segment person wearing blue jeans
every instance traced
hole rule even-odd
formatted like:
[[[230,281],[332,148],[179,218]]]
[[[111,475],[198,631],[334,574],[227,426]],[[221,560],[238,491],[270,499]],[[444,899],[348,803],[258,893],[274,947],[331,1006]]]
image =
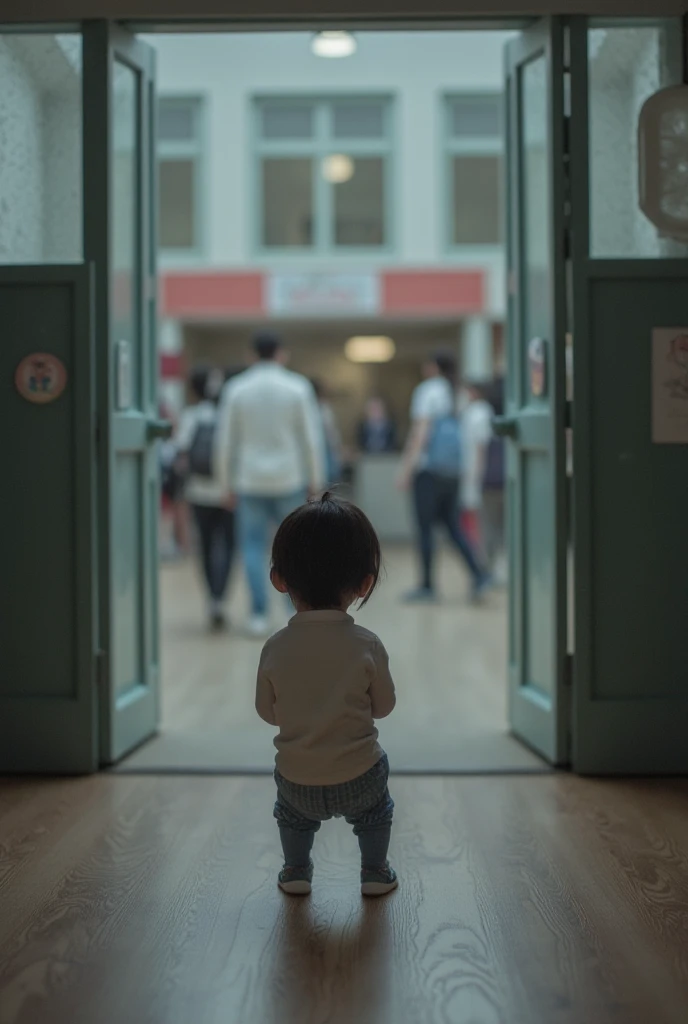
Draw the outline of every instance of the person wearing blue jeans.
[[[221,400],[214,459],[227,508],[237,508],[239,539],[253,607],[246,626],[247,634],[257,638],[270,634],[270,624],[267,613],[267,558],[271,533],[293,510],[304,502],[308,493],[316,494],[325,486],[325,442],[322,419],[313,386],[306,378],[286,369],[287,354],[278,336],[261,331],[254,339],[254,365],[227,384]]]
[[[262,629],[268,613],[268,575],[267,554],[269,547],[271,531],[279,526],[286,517],[306,500],[305,489],[288,495],[270,497],[245,495],[240,498],[238,507],[240,540],[246,574],[252,601],[252,621]]]

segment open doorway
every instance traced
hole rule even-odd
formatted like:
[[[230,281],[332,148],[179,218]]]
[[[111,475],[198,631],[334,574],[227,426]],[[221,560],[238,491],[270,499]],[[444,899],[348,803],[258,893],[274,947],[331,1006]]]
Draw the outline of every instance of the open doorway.
[[[490,476],[484,463],[477,496],[463,488],[462,526],[492,571],[494,584],[484,602],[471,603],[471,576],[438,529],[435,603],[412,604],[402,599],[420,583],[412,496],[397,487],[413,394],[422,379],[422,368],[437,352],[450,353],[458,366],[459,403],[480,402],[501,415],[505,367],[505,283],[503,53],[509,32],[361,32],[347,60],[316,55],[310,33],[156,35],[147,40],[157,52],[161,399],[162,414],[177,420],[191,397],[188,382],[193,368],[242,368],[255,330],[276,331],[288,347],[291,368],[322,385],[338,432],[336,484],[370,515],[383,544],[387,578],[360,620],[386,639],[400,696],[396,713],[384,726],[384,741],[397,769],[413,771],[541,771],[544,763],[509,735],[507,700],[507,567],[504,538],[504,454],[495,438]],[[125,761],[124,769],[268,770],[273,760],[268,732],[253,711],[253,685],[260,646],[241,629],[249,608],[239,550],[236,554],[227,603],[230,625],[226,632],[209,633],[196,538],[185,501],[168,502],[161,532],[162,723],[160,736]],[[372,399],[384,407],[391,431],[383,452],[367,450],[362,426]],[[282,606],[274,600],[272,628],[284,626]]]

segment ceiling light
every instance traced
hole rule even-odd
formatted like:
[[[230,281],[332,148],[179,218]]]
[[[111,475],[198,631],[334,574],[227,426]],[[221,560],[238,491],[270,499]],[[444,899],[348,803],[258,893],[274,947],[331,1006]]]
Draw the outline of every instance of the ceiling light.
[[[313,54],[320,57],[329,58],[343,58],[353,55],[358,47],[353,35],[345,31],[323,31],[314,36],[311,46]]]
[[[345,345],[345,355],[350,361],[358,363],[386,363],[393,359],[396,351],[395,343],[390,337],[382,336],[356,336],[349,339]]]
[[[331,154],[323,159],[322,164],[322,173],[325,180],[333,184],[342,184],[348,182],[353,177],[355,170],[354,162],[352,158],[343,154]]]

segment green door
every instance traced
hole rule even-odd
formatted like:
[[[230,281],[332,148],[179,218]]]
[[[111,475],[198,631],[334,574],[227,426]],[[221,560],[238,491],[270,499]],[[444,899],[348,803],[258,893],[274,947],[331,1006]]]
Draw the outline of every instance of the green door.
[[[155,732],[159,717],[159,653],[158,649],[157,526],[159,503],[158,440],[166,428],[158,421],[155,328],[155,266],[153,125],[154,115],[154,51],[127,33],[103,23],[91,27],[86,43],[94,89],[87,111],[85,145],[93,154],[94,179],[91,183],[94,217],[87,234],[100,270],[97,297],[101,426],[100,553],[101,648],[103,663],[103,699],[101,711],[101,762],[111,764]]]
[[[510,634],[509,657],[510,721],[513,732],[552,763],[561,763],[567,757],[566,703],[564,697],[566,665],[566,599],[565,302],[563,170],[563,28],[560,18],[541,20],[509,44],[506,52],[509,336],[506,414],[499,429],[510,438],[508,462],[508,528],[510,559]]]
[[[2,326],[0,426],[4,438],[3,471],[7,485],[0,515],[0,772],[81,773],[97,768],[96,609],[93,396],[92,276],[89,267],[75,264],[0,267],[0,322]]]
[[[688,379],[684,347],[688,329],[688,244],[662,235],[641,212],[638,191],[638,120],[643,104],[657,90],[678,85],[683,77],[681,37],[685,29],[679,18],[647,18],[629,24],[575,19],[571,32],[571,124],[572,290],[574,326],[574,409],[575,641],[572,719],[572,768],[581,773],[688,774]],[[663,122],[661,162],[674,176],[664,202],[688,224],[686,205],[686,113],[679,111]]]

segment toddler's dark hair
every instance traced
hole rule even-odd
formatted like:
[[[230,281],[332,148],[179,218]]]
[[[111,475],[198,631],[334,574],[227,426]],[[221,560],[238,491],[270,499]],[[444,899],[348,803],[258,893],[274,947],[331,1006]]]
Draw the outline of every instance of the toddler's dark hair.
[[[282,578],[290,594],[313,610],[338,609],[346,597],[356,593],[368,576],[373,576],[373,583],[361,606],[368,601],[379,580],[381,569],[381,553],[379,540],[369,518],[356,506],[327,492],[322,497],[299,507],[284,520],[276,534],[272,551],[272,568]]]

